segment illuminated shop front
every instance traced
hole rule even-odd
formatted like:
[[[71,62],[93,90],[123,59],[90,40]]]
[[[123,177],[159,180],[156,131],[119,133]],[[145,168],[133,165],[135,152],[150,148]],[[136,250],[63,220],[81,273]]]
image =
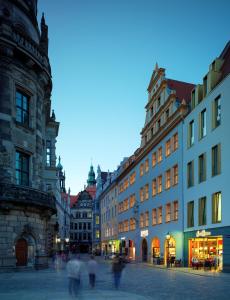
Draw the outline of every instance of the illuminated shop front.
[[[166,236],[165,243],[165,253],[164,257],[165,261],[165,265],[167,265],[167,261],[168,263],[171,259],[172,260],[174,261],[176,257],[176,241],[174,237],[168,233]]]
[[[112,253],[119,253],[119,249],[120,241],[118,240],[109,240],[108,244],[109,246],[109,251],[107,252]]]
[[[154,239],[153,237],[152,244],[152,257],[155,258],[159,258],[160,256],[160,239],[156,237]]]
[[[129,257],[131,260],[135,260],[135,245],[133,240],[129,240],[129,250],[128,254],[129,252]]]
[[[199,267],[204,266],[209,266],[211,270],[213,268],[212,267],[217,270],[222,270],[223,268],[223,236],[211,236],[211,232],[208,232],[204,230],[200,231],[197,231],[196,236],[195,238],[192,238],[188,240],[189,245],[188,248],[189,249],[188,254],[189,254],[188,263],[190,267],[194,266],[194,260],[196,263]]]

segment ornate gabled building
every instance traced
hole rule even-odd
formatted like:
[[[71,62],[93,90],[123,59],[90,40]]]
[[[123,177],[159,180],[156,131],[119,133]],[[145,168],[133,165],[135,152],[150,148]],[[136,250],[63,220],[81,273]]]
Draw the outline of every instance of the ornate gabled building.
[[[59,124],[56,120],[54,113],[51,113],[51,94],[52,88],[51,69],[48,54],[48,28],[43,14],[41,21],[40,30],[37,21],[37,0],[0,0],[0,268],[13,268],[21,266],[44,267],[48,266],[49,232],[50,228],[49,224],[51,216],[56,213],[54,193],[51,192],[57,180],[56,167],[55,144],[58,133]]]

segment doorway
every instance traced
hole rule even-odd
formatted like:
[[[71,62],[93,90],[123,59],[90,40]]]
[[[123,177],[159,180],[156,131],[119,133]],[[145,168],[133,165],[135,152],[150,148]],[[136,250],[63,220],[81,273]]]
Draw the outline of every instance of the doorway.
[[[17,262],[16,261],[16,266],[25,266],[27,265],[28,251],[28,244],[26,240],[21,238],[21,239],[18,240],[15,247],[16,254],[16,258]]]
[[[142,244],[142,260],[143,262],[147,262],[148,257],[147,253],[148,255],[148,251],[147,240],[145,239],[143,239]]]

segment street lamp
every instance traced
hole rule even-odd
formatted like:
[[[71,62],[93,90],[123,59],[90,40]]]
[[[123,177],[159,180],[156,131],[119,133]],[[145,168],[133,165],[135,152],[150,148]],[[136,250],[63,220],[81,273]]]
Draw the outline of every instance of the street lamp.
[[[169,231],[166,235],[167,245],[168,250],[167,250],[166,254],[167,252],[166,259],[167,268],[169,268],[170,264],[169,259],[169,247],[170,243],[169,245],[170,239],[171,237]]]
[[[68,243],[69,243],[69,238],[67,238],[69,237],[65,238],[65,242]]]

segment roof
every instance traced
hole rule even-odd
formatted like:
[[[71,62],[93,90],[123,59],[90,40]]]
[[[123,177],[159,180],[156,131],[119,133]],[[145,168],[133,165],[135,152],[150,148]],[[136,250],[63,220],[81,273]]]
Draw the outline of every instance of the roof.
[[[87,192],[91,195],[92,199],[94,199],[96,195],[96,185],[90,185],[92,186],[88,186],[86,189]]]
[[[187,102],[185,103],[189,103],[191,99],[191,93],[192,91],[195,87],[195,85],[190,83],[179,81],[171,79],[167,79],[167,83],[169,88],[176,91],[176,96],[181,103],[183,99]]]
[[[79,196],[79,192],[78,195],[70,195],[70,207],[72,207],[77,201]]]

